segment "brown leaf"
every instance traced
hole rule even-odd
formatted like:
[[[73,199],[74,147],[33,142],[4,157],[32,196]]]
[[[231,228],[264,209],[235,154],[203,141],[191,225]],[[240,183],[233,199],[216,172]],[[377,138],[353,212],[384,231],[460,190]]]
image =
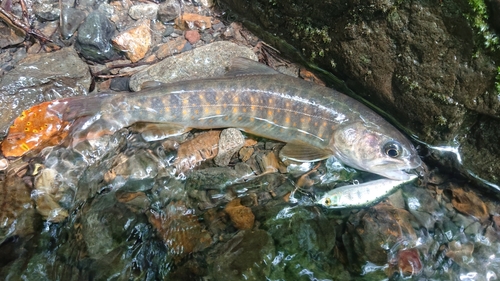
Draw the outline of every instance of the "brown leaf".
[[[470,191],[465,191],[461,188],[452,185],[451,189],[453,196],[452,201],[453,207],[462,213],[472,216],[476,218],[482,222],[489,218],[489,213],[486,205],[474,192]]]

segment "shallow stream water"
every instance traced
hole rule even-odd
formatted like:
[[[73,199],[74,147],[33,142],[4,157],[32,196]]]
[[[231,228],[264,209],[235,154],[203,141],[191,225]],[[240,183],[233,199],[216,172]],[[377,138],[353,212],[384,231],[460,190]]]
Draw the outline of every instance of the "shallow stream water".
[[[422,180],[406,184],[380,203],[360,209],[332,210],[313,204],[314,197],[338,185],[370,180],[370,176],[342,166],[333,159],[326,160],[311,173],[312,165],[285,168],[273,160],[281,144],[260,139],[243,148],[251,154],[241,151],[234,156],[227,167],[218,167],[210,160],[197,163],[195,168],[181,173],[175,159],[177,152],[170,147],[171,141],[147,143],[139,135],[124,129],[112,135],[80,143],[73,148],[59,147],[46,148],[36,157],[17,162],[2,172],[2,213],[0,273],[1,280],[350,280],[403,280],[497,280],[500,260],[499,202],[479,195],[469,184],[432,169],[426,183]],[[195,135],[189,133],[185,138],[190,139]]]

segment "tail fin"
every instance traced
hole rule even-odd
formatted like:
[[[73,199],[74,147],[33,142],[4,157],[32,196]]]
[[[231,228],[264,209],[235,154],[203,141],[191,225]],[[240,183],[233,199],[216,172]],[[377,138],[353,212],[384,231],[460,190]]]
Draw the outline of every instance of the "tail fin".
[[[62,115],[61,119],[65,121],[69,121],[74,120],[80,117],[94,115],[100,111],[103,104],[110,102],[110,98],[113,94],[96,94],[98,95],[85,96],[81,96],[61,99],[54,103],[54,108],[59,111]]]

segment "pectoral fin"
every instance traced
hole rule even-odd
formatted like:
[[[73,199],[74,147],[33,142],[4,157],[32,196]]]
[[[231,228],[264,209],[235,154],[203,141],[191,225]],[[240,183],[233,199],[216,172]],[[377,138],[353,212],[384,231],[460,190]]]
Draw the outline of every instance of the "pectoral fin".
[[[285,160],[290,160],[300,162],[313,162],[323,160],[333,155],[331,151],[319,148],[305,144],[299,144],[287,143],[281,150],[279,154],[280,158],[284,161]]]
[[[154,141],[163,139],[174,136],[180,135],[191,130],[192,129],[181,125],[165,123],[152,123],[138,122],[131,125],[130,129],[137,132],[140,132],[143,138],[147,141]]]

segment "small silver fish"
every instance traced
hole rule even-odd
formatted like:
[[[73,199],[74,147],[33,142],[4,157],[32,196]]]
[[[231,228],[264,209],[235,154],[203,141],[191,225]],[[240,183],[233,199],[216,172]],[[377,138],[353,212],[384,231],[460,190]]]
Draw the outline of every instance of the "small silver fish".
[[[401,180],[381,179],[359,184],[349,185],[336,188],[324,194],[316,203],[333,209],[365,207],[368,205],[375,203],[390,194],[403,184],[412,181],[418,177],[415,175],[408,175],[411,177],[407,180]]]

